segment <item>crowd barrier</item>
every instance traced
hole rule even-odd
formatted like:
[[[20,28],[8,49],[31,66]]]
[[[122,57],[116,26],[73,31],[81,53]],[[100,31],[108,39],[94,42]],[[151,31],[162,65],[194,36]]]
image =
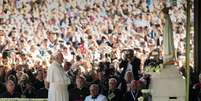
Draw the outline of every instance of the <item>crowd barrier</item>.
[[[22,98],[0,98],[0,101],[48,101],[48,99],[39,99],[35,98],[37,99]],[[143,97],[138,100],[140,101],[152,101],[151,98],[151,90],[149,89],[142,89],[143,96],[141,96]]]
[[[0,98],[0,101],[47,101],[49,99],[36,99],[22,98]]]

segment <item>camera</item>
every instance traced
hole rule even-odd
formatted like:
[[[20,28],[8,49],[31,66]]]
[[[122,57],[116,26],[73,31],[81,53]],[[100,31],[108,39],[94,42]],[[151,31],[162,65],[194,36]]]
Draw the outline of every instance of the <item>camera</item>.
[[[134,57],[134,51],[131,49],[126,49],[122,50],[122,53],[124,57],[124,59],[132,59],[130,58]]]

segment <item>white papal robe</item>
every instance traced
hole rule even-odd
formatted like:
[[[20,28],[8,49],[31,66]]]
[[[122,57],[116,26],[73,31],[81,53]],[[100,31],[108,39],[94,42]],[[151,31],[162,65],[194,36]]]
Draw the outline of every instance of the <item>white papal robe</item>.
[[[48,99],[48,101],[69,101],[69,99],[68,88],[67,88],[70,83],[70,79],[66,76],[64,69],[59,63],[55,62],[53,62],[48,68],[47,76],[47,80],[49,83]]]

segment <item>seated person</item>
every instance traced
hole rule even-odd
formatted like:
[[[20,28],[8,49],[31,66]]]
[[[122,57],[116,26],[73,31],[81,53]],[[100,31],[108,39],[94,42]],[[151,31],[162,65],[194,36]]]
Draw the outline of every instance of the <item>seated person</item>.
[[[45,80],[44,82],[45,87],[44,85],[44,87],[37,90],[36,91],[36,98],[48,98],[48,84]]]
[[[17,92],[15,92],[15,85],[13,81],[12,80],[8,80],[6,84],[6,92],[2,93],[0,96],[0,98],[19,98],[20,96],[21,95]]]
[[[117,88],[117,83],[118,83],[116,79],[114,78],[110,78],[109,81],[109,88],[108,92],[107,97],[109,100],[110,101],[122,101],[122,95],[124,94],[122,94],[120,89]]]
[[[138,98],[142,96],[142,93],[140,89],[140,85],[139,81],[133,80],[131,82],[130,91],[129,91],[126,93],[124,101],[138,101]]]
[[[86,97],[84,101],[108,101],[106,97],[103,95],[99,93],[99,86],[97,84],[93,84],[91,85],[89,91],[90,89],[90,95]]]
[[[0,83],[0,94],[1,94],[6,91],[6,89],[5,85],[1,82]]]
[[[193,85],[193,89],[194,93],[195,96],[194,96],[197,101],[201,101],[201,74],[199,74],[199,82]]]
[[[34,86],[36,90],[40,89],[45,87],[44,82],[43,78],[44,80],[43,75],[44,75],[42,70],[38,70],[37,72],[36,79],[34,82]]]
[[[89,96],[89,90],[87,86],[85,77],[81,75],[82,76],[76,76],[76,86],[74,88],[70,89],[69,95],[70,101],[84,101],[85,98],[88,94]]]

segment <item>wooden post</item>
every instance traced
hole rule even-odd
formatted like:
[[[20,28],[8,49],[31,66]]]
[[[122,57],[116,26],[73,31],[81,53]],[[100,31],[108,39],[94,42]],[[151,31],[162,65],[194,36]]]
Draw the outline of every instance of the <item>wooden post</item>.
[[[187,75],[186,80],[186,99],[184,100],[189,101],[189,89],[190,75],[190,69],[189,65],[190,59],[190,10],[191,6],[190,2],[192,1],[188,0],[187,0],[187,4],[186,15],[187,13],[186,18],[186,23],[187,21],[186,26],[186,63],[185,61],[186,69],[186,77]]]

